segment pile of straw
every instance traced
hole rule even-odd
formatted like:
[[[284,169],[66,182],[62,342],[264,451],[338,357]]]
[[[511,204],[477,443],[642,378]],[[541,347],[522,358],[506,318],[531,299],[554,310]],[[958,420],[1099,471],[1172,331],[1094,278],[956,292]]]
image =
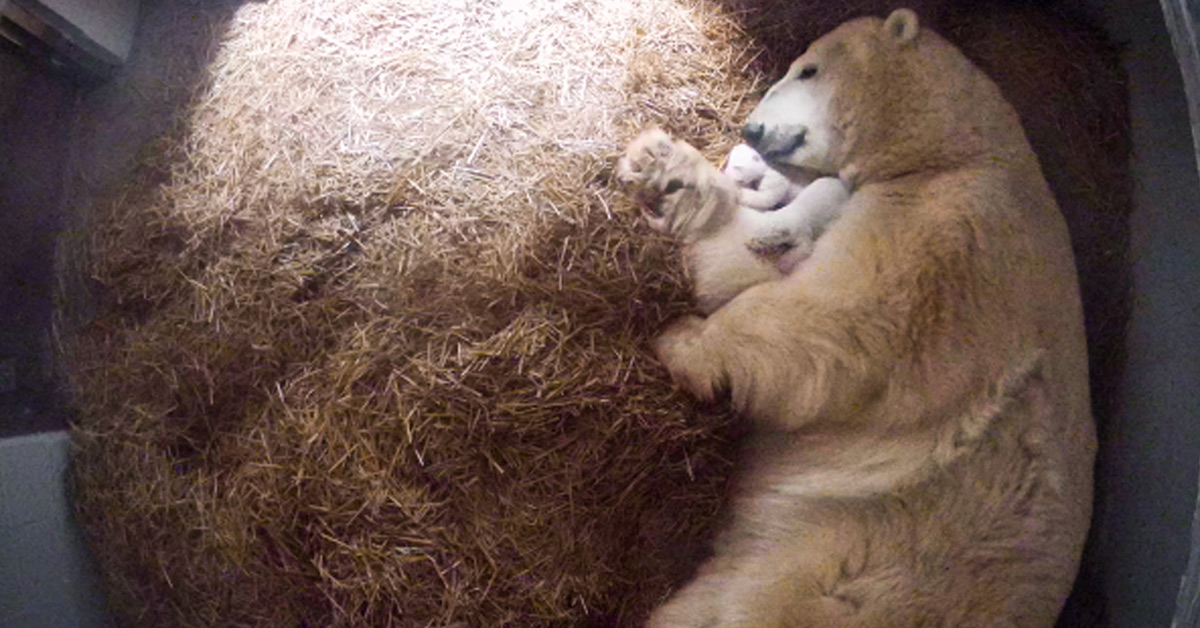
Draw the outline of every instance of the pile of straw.
[[[244,6],[228,26],[207,80],[179,130],[150,149],[138,175],[106,206],[93,232],[91,274],[102,287],[101,314],[74,343],[72,364],[79,405],[77,487],[81,511],[118,609],[138,625],[383,625],[633,623],[685,573],[712,525],[730,463],[726,412],[696,407],[673,388],[646,348],[656,329],[688,307],[688,291],[672,246],[638,225],[634,209],[608,184],[614,156],[644,123],[658,122],[720,155],[735,138],[725,120],[743,117],[758,78],[744,67],[753,56],[733,22],[708,5],[669,2],[447,2],[443,0],[283,0]]]
[[[114,606],[131,625],[228,626],[631,626],[694,567],[718,522],[737,426],[723,406],[700,407],[675,390],[648,352],[648,342],[667,320],[688,310],[688,287],[673,246],[638,224],[634,208],[611,187],[611,166],[618,150],[646,123],[658,123],[720,159],[772,68],[838,21],[881,6],[841,3],[708,2],[704,0],[277,0],[243,5],[228,24],[214,24],[216,56],[178,128],[148,149],[136,174],[96,214],[86,271],[98,287],[98,316],[65,344],[78,409],[76,479],[81,518],[106,575]],[[1035,106],[1021,110],[1028,123],[1050,119]],[[784,39],[775,24],[801,16]],[[1018,71],[1039,59],[995,64]]]

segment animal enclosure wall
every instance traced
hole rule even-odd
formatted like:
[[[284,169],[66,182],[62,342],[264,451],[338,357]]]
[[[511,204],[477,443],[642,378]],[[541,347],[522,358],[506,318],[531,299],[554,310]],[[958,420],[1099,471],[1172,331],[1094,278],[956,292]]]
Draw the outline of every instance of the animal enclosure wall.
[[[1171,623],[1189,616],[1184,608],[1176,615],[1176,602],[1193,543],[1198,461],[1200,457],[1200,388],[1196,379],[1200,371],[1200,284],[1197,280],[1200,195],[1194,137],[1180,70],[1158,2],[1088,2],[1124,49],[1123,58],[1129,77],[1135,190],[1131,240],[1133,280],[1132,316],[1127,340],[1128,360],[1119,393],[1116,418],[1099,463],[1098,480],[1101,489],[1093,533],[1095,545],[1092,573],[1104,594],[1107,626],[1194,626],[1194,609],[1190,623]],[[1197,15],[1195,2],[1173,2],[1178,5]],[[1195,602],[1180,598],[1184,607]]]
[[[513,3],[377,3],[234,3],[201,9],[184,2],[151,9],[131,64],[145,69],[85,97],[73,130],[85,163],[115,131],[96,113],[135,85],[177,122],[112,181],[90,221],[66,235],[59,259],[65,269],[87,269],[76,288],[95,295],[97,309],[64,302],[64,328],[82,333],[69,367],[77,385],[80,498],[92,542],[105,568],[116,614],[145,624],[313,623],[431,625],[474,619],[481,625],[630,625],[687,573],[718,520],[737,429],[721,408],[699,407],[674,392],[645,352],[646,342],[667,318],[687,308],[686,281],[668,243],[649,236],[607,184],[612,155],[641,124],[659,121],[718,156],[735,140],[733,128],[768,78],[811,37],[860,11],[883,12],[886,3],[794,4],[790,18],[774,3],[622,3],[598,12],[582,2],[526,10]],[[1195,286],[1167,271],[1187,266],[1186,250],[1162,242],[1196,232],[1184,209],[1197,206],[1194,160],[1178,148],[1180,95],[1154,3],[1134,3],[1103,18],[1125,50],[1133,90],[1136,196],[1133,271],[1137,282],[1129,377],[1121,381],[1130,193],[1125,85],[1114,48],[1075,20],[1028,4],[962,8],[923,1],[915,7],[992,73],[1018,108],[1074,227],[1088,299],[1099,414],[1108,424],[1107,496],[1082,590],[1064,625],[1159,626],[1171,612],[1195,487],[1196,431],[1178,419],[1197,407],[1180,387],[1173,410],[1156,404],[1158,386],[1185,371],[1187,351],[1163,355],[1163,344],[1190,346],[1180,315],[1196,303]],[[155,65],[154,56],[174,48],[174,62]],[[79,259],[84,242],[98,254]]]

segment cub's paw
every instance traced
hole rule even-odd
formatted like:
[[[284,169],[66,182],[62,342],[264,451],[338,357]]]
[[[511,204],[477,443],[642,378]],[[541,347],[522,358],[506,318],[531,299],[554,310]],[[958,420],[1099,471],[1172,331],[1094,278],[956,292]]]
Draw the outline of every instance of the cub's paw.
[[[704,402],[715,400],[718,385],[715,367],[709,352],[705,346],[704,332],[705,320],[695,316],[685,316],[672,323],[653,343],[653,349],[657,358],[667,369],[675,383]]]
[[[792,273],[804,263],[811,256],[812,250],[812,246],[807,247],[799,247],[793,248],[785,252],[774,260],[777,268],[782,275],[788,275]]]

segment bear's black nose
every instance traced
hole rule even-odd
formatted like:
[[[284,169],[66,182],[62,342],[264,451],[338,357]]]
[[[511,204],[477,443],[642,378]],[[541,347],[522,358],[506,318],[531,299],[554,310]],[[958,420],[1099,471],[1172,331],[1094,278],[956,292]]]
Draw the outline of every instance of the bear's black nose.
[[[741,135],[751,146],[755,146],[762,140],[765,130],[763,123],[750,122],[745,125],[742,130]]]

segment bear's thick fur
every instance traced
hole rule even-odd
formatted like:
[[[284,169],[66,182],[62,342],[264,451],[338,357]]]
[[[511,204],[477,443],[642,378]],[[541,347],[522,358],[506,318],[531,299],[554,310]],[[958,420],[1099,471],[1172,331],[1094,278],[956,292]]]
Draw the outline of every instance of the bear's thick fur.
[[[839,175],[853,186],[851,199],[802,267],[786,278],[752,286],[704,319],[692,316],[674,323],[656,342],[656,353],[681,386],[705,399],[727,390],[740,413],[755,424],[727,529],[698,576],[651,616],[651,627],[763,627],[1052,626],[1071,587],[1090,516],[1095,437],[1088,396],[1086,351],[1076,276],[1066,227],[1013,110],[990,80],[941,37],[919,26],[915,13],[901,9],[887,18],[850,21],[814,43],[765,97],[748,121],[745,136],[778,170]]]

